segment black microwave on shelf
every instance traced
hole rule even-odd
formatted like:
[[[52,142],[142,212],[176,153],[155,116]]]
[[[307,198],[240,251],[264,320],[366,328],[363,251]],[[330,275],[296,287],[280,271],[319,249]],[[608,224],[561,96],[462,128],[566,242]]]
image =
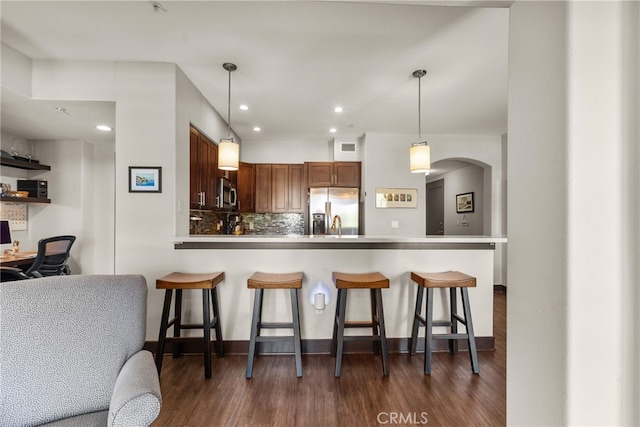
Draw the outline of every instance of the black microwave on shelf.
[[[234,209],[237,205],[237,192],[235,187],[233,183],[226,178],[218,178],[216,188],[217,193],[216,200],[216,207],[220,209]]]

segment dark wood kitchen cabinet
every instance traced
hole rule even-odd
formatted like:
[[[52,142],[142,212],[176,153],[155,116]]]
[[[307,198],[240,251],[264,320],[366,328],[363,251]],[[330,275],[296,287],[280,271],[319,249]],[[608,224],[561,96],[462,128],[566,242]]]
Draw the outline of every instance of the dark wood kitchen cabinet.
[[[303,213],[305,200],[304,193],[304,168],[302,164],[255,164],[255,190],[255,211],[259,213]]]
[[[361,183],[361,162],[309,162],[305,164],[307,175],[308,187],[360,187]]]
[[[272,164],[272,201],[271,212],[276,213],[303,213],[304,204],[303,181],[304,183],[303,164]]]
[[[250,213],[255,212],[256,184],[256,165],[251,163],[240,162],[236,177],[237,181],[238,207],[239,212],[246,213]]]
[[[267,213],[271,212],[271,207],[272,199],[271,195],[272,187],[272,164],[255,164],[255,211],[258,213]]]
[[[190,207],[193,209],[215,209],[216,183],[217,157],[217,146],[213,143],[196,129],[192,127],[190,130]]]

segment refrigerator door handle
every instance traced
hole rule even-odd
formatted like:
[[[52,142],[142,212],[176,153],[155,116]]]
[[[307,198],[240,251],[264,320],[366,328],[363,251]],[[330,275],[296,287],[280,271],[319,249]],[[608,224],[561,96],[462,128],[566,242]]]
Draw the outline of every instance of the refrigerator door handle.
[[[325,225],[327,232],[327,234],[330,234],[330,229],[332,218],[331,207],[331,203],[332,202],[329,201],[325,202]]]

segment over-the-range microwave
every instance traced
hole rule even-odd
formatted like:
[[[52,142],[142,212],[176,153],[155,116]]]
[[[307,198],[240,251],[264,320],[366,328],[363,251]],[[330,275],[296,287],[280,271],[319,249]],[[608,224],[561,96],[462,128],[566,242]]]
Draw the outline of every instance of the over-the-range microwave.
[[[227,178],[219,178],[216,186],[217,190],[216,203],[216,207],[222,209],[233,209],[237,204],[237,192],[234,184],[230,182]]]

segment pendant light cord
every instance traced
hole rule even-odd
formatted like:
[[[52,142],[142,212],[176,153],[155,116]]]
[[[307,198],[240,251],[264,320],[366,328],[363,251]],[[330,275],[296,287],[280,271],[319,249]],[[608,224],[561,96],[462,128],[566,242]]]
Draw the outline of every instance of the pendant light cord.
[[[422,142],[421,133],[421,77],[418,77],[418,123],[419,135],[418,142]]]
[[[231,69],[229,69],[228,72],[228,121],[227,119],[228,129],[229,139],[233,138],[232,137],[231,133],[230,120],[230,112],[231,92]]]
[[[224,63],[223,68],[228,71],[228,110],[227,121],[229,137],[230,140],[233,141],[231,130],[230,121],[231,99],[231,72],[236,70],[237,66],[232,63]]]

